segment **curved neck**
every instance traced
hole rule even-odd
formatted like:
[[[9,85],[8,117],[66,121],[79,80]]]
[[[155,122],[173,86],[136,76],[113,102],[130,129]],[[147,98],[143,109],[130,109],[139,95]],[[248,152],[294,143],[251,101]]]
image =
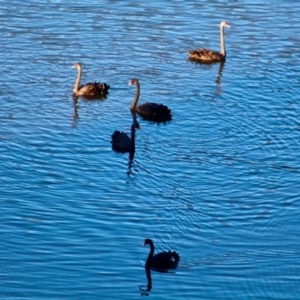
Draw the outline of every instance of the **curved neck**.
[[[224,31],[224,27],[222,24],[220,27],[220,39],[221,49],[221,53],[225,58],[226,54],[225,46]]]
[[[82,73],[82,69],[80,68],[78,68],[78,71],[77,78],[76,78],[73,90],[74,93],[77,93],[78,91],[79,86]]]
[[[145,267],[148,268],[152,267],[151,266],[152,260],[152,258],[154,254],[154,245],[152,244],[150,244],[150,252],[147,259]]]
[[[138,80],[136,80],[136,91],[134,99],[131,104],[131,109],[134,109],[136,106],[139,99],[140,91],[140,85]]]

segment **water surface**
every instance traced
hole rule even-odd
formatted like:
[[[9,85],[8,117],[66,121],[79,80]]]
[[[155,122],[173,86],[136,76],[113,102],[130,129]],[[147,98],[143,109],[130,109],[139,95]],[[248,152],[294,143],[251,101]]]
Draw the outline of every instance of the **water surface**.
[[[115,2],[108,1],[66,4],[61,1],[2,2],[0,14],[2,39],[0,105],[1,206],[0,251],[0,294],[2,299],[136,299],[142,296],[139,286],[147,284],[144,265],[149,249],[141,247],[146,236],[154,240],[157,251],[172,249],[180,253],[181,259],[177,272],[165,273],[152,272],[152,290],[147,293],[155,299],[281,299],[300,299],[299,190],[299,86],[299,50],[300,44],[298,14],[300,4],[290,1],[276,1],[264,4],[253,1],[212,1],[205,3],[190,1]],[[159,124],[138,118],[141,128],[136,135],[136,151],[133,163],[129,164],[128,154],[114,153],[111,148],[110,138],[115,129],[130,132],[132,117],[129,109],[135,90],[127,81],[133,77],[139,78],[141,85],[140,102],[153,101],[167,105],[172,109],[173,121]],[[83,65],[83,81],[102,81],[112,85],[108,98],[96,101],[74,100],[71,92],[77,72],[70,67],[79,60]],[[202,65],[188,61],[186,51],[200,46],[219,50],[219,23],[226,18],[232,27],[226,31],[227,60],[224,64]]]

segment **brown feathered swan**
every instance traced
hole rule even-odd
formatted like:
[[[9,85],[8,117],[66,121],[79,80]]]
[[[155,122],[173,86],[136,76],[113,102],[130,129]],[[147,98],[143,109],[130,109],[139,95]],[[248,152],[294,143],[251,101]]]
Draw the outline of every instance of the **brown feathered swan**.
[[[80,96],[95,97],[105,96],[108,92],[110,86],[105,83],[93,82],[95,83],[88,83],[81,85],[80,84],[81,77],[82,73],[82,67],[80,63],[75,63],[72,67],[77,69],[78,71],[77,78],[76,78],[73,90],[73,94],[76,96]]]
[[[206,63],[222,61],[225,60],[226,56],[225,42],[224,35],[224,29],[225,27],[230,28],[229,24],[225,21],[220,22],[220,36],[221,52],[218,52],[213,50],[201,48],[194,50],[192,50],[188,51],[189,56],[191,59]]]
[[[140,89],[140,85],[138,79],[134,78],[129,81],[129,85],[136,85],[136,91],[135,96],[131,104],[131,109],[146,119],[159,122],[162,121],[168,121],[172,119],[171,110],[166,106],[162,104],[153,103],[147,102],[143,104],[139,105],[137,105],[138,99],[139,101]]]

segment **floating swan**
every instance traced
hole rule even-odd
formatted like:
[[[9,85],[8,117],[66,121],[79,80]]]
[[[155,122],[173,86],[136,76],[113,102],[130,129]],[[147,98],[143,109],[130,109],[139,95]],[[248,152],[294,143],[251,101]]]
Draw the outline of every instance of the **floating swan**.
[[[136,93],[134,98],[131,104],[131,109],[146,119],[156,121],[168,121],[172,119],[171,112],[171,110],[166,106],[162,104],[159,104],[147,102],[143,104],[137,106],[137,103],[139,99],[140,91],[140,85],[138,79],[134,78],[129,81],[129,85],[136,85]]]
[[[150,239],[145,239],[144,243],[144,247],[146,245],[150,245],[150,252],[146,261],[146,268],[151,268],[161,270],[173,269],[177,267],[180,257],[175,251],[171,252],[170,249],[167,253],[166,251],[158,253],[159,254],[154,255],[154,245],[152,240]]]
[[[230,28],[229,24],[225,21],[220,22],[220,34],[221,52],[218,52],[213,50],[201,48],[194,50],[192,50],[188,51],[189,56],[192,60],[196,60],[205,63],[209,63],[221,61],[225,60],[226,56],[225,44],[224,33],[224,27]]]
[[[72,68],[76,68],[78,70],[78,74],[74,85],[73,92],[74,96],[79,96],[96,97],[105,96],[108,92],[110,86],[105,83],[93,82],[95,83],[87,83],[79,86],[81,78],[82,72],[82,67],[80,63],[75,63]]]

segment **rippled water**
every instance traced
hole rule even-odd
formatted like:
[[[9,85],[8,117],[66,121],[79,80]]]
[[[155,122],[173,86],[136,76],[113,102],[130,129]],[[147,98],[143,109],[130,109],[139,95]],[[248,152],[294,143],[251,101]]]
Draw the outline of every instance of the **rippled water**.
[[[156,299],[300,299],[300,284],[299,153],[300,113],[299,98],[300,46],[299,3],[290,1],[274,1],[263,4],[255,1],[165,1],[139,2],[95,1],[66,3],[54,1],[1,1],[0,22],[1,33],[0,142],[1,165],[0,294],[2,299],[135,299],[147,294]],[[172,109],[173,121],[163,124],[152,123],[139,118],[141,128],[136,135],[136,151],[133,163],[129,163],[128,154],[114,153],[111,148],[110,137],[115,129],[129,132],[132,119],[129,108],[135,89],[128,86],[128,79],[138,77],[141,83],[141,102],[152,101],[166,104]],[[157,251],[172,249],[180,253],[181,259],[177,272],[165,273],[152,272],[152,290],[144,294],[139,287],[147,284],[144,265],[149,249],[141,246],[147,236],[154,240]],[[104,81],[112,86],[107,99],[92,101],[71,98],[76,72],[71,67],[77,60],[83,64],[83,81]],[[186,51],[200,47],[219,49],[219,22],[225,18],[231,26],[226,32],[227,61],[223,64],[203,65],[188,61]]]

